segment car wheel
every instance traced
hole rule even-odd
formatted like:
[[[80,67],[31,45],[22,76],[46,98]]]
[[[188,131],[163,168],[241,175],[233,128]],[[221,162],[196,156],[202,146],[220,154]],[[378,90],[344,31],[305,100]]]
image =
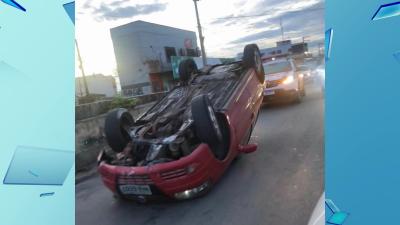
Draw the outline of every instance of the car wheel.
[[[127,109],[122,108],[118,108],[109,112],[106,117],[104,130],[107,142],[114,152],[122,152],[126,146],[131,140],[129,133],[129,128],[134,124],[134,120],[130,113],[129,113]]]
[[[180,81],[185,83],[189,81],[192,75],[198,71],[197,65],[196,64],[194,60],[190,58],[191,59],[186,59],[180,62],[179,67],[179,77]]]
[[[195,128],[195,131],[200,141],[209,145],[217,159],[223,160],[228,152],[225,144],[223,144],[227,142],[223,140],[226,132],[226,130],[223,130],[220,124],[221,123],[217,116],[207,95],[201,95],[194,98],[191,104],[191,110]]]
[[[260,52],[258,46],[255,44],[250,44],[245,46],[243,54],[243,63],[244,67],[248,69],[250,68],[254,68],[258,78],[259,78],[260,83],[264,83],[265,77],[264,71],[261,58]]]

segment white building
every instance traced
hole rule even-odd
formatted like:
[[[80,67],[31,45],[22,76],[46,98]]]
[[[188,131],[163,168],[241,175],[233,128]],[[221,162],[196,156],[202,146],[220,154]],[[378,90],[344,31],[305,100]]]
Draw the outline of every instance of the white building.
[[[105,95],[105,97],[112,97],[116,95],[117,93],[116,81],[115,81],[114,77],[110,76],[105,76],[101,74],[93,74],[95,75],[86,76],[86,79],[89,91],[90,94],[94,94]],[[75,80],[75,92],[76,96],[82,96],[86,95],[85,89],[84,82],[82,77],[76,77]]]
[[[196,33],[194,32],[166,26],[151,23],[142,21],[136,21],[110,29],[117,65],[117,69],[120,80],[121,87],[123,95],[137,95],[168,90],[176,83],[172,75],[171,56],[198,56],[200,51],[197,47]]]

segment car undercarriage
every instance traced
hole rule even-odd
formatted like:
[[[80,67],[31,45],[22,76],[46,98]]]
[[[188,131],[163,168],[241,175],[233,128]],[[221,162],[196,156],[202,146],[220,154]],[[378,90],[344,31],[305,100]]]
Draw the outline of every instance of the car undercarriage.
[[[122,133],[127,141],[125,146],[118,152],[112,153],[107,153],[109,159],[108,163],[112,165],[127,166],[144,166],[173,161],[190,154],[201,143],[196,132],[193,125],[192,107],[191,106],[192,102],[197,96],[206,95],[210,102],[212,107],[216,114],[223,110],[228,100],[238,83],[244,70],[241,62],[237,62],[229,64],[207,67],[192,74],[187,83],[183,82],[175,88],[137,120],[130,119],[124,124],[122,124]],[[221,132],[224,136],[229,135],[228,128],[222,124],[224,119],[217,119],[223,129]]]

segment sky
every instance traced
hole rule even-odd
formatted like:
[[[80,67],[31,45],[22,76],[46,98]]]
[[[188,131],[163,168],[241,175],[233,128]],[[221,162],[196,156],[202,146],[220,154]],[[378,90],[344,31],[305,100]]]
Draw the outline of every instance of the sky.
[[[206,53],[208,57],[235,57],[237,53],[241,52],[247,43],[257,43],[260,48],[275,46],[275,42],[281,40],[280,20],[282,23],[285,39],[290,38],[294,42],[301,42],[304,36],[307,42],[313,42],[315,47],[317,43],[322,43],[324,36],[324,0],[201,0],[197,2],[204,36]],[[115,75],[116,63],[110,33],[111,28],[134,21],[139,20],[180,28],[197,32],[197,26],[193,0],[106,0],[102,1],[92,0],[81,0],[76,2],[76,38],[78,43],[86,74],[101,73],[107,75]],[[81,76],[80,71],[76,62],[76,76]]]

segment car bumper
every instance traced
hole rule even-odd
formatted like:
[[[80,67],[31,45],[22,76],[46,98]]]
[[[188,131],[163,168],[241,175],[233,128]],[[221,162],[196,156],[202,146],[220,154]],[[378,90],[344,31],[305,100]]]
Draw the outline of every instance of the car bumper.
[[[271,90],[267,89],[264,91],[264,95],[263,102],[265,103],[269,102],[273,102],[285,100],[290,100],[296,97],[298,91],[294,89],[287,90],[285,89],[277,89]]]
[[[207,144],[200,144],[192,154],[175,161],[142,167],[132,167],[111,165],[100,159],[98,170],[101,175],[102,180],[106,187],[119,196],[126,198],[139,200],[143,201],[165,196],[177,199],[182,199],[195,197],[206,191],[218,178],[222,174],[224,167],[220,161],[216,160]],[[121,185],[144,185],[150,187],[151,195],[147,194],[124,194],[121,189]]]

